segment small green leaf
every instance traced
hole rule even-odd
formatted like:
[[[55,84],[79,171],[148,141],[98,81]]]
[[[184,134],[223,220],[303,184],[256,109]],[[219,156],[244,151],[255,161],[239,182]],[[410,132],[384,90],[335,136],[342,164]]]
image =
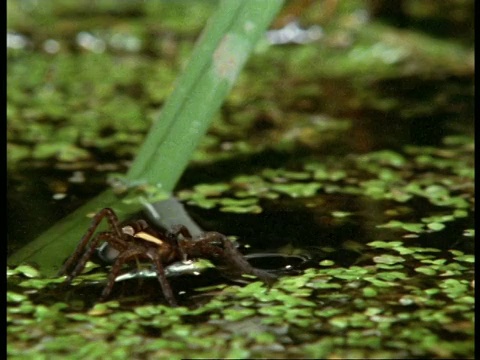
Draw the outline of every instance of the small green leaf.
[[[366,287],[361,291],[363,291],[363,295],[366,297],[373,297],[377,296],[378,293],[374,288],[370,287]]]
[[[431,267],[421,266],[415,268],[415,271],[423,274],[432,276],[436,274],[437,273],[436,270],[432,269]]]
[[[7,291],[7,302],[17,302],[19,303],[27,299],[27,296],[17,293],[9,291]]]
[[[427,227],[432,230],[439,231],[444,229],[445,227],[446,226],[442,223],[435,222],[427,224]]]
[[[319,261],[319,265],[324,266],[331,266],[335,264],[335,262],[331,260],[324,260],[320,262]]]
[[[392,255],[384,254],[385,255],[375,256],[373,259],[374,262],[378,263],[389,264],[389,265],[405,261],[406,260],[402,257]]]
[[[32,278],[36,278],[40,276],[40,274],[38,270],[28,265],[20,265],[14,269],[14,271],[27,277]]]

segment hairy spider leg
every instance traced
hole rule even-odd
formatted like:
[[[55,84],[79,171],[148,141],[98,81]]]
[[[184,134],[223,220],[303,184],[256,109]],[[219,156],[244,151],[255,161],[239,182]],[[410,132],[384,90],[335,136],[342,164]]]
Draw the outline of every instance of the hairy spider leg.
[[[177,245],[183,261],[186,261],[188,256],[187,250],[184,248],[183,244],[185,241],[192,242],[193,240],[192,236],[189,230],[183,225],[175,225],[171,228],[170,232],[167,233],[167,237],[175,241]],[[180,241],[178,238],[179,235],[181,235],[184,237],[184,241]]]
[[[224,257],[222,261],[222,265],[226,266],[231,269],[238,271],[242,274],[247,274],[256,276],[259,279],[269,285],[271,285],[277,280],[277,276],[268,272],[267,271],[255,268],[251,265],[239,251],[232,242],[225,239],[223,249],[224,247]]]
[[[120,254],[115,261],[108,276],[107,283],[99,299],[100,302],[104,301],[110,294],[113,288],[116,279],[125,263],[133,259],[137,259],[145,256],[144,250],[140,248],[131,248]],[[160,257],[156,251],[149,251],[148,256],[154,263],[157,269],[157,277],[159,281],[166,300],[172,306],[177,306],[172,290],[167,280],[162,262]]]
[[[264,270],[254,268],[243,256],[231,240],[230,242],[223,234],[216,232],[206,232],[196,239],[194,241],[189,231],[184,225],[177,225],[173,227],[171,232],[177,237],[177,242],[181,253],[186,261],[187,256],[195,258],[207,258],[231,271],[234,275],[239,276],[242,274],[254,275],[259,279],[269,285],[271,285],[277,280],[277,276]],[[181,240],[178,240],[179,233],[185,238]]]
[[[102,232],[98,234],[94,238],[90,243],[88,247],[84,252],[77,264],[67,277],[66,282],[69,283],[77,276],[83,271],[87,262],[92,256],[96,249],[98,245],[101,241],[106,241],[110,243],[118,242],[118,238],[113,234],[109,232]]]
[[[165,273],[164,267],[162,263],[161,258],[158,252],[153,251],[149,251],[149,255],[154,262],[157,269],[157,278],[161,286],[164,296],[168,303],[172,306],[177,306],[177,303],[173,294],[170,284],[167,279]]]
[[[276,276],[263,270],[254,268],[243,256],[236,247],[233,242],[228,240],[225,236],[217,232],[207,232],[195,241],[191,242],[183,242],[182,245],[186,247],[186,251],[190,256],[208,258],[218,265],[224,267],[232,273],[232,275],[239,276],[242,274],[254,275],[262,281],[269,285],[273,284],[277,280]]]
[[[134,248],[127,250],[119,255],[116,259],[107,278],[107,285],[105,286],[99,299],[99,303],[103,301],[108,297],[112,290],[115,283],[115,280],[122,268],[124,264],[133,258],[137,258],[138,256],[143,254],[142,249]]]
[[[68,270],[74,262],[78,261],[79,256],[80,257],[102,219],[106,217],[108,223],[111,230],[117,237],[122,238],[122,234],[119,224],[118,218],[114,212],[111,208],[104,208],[96,214],[92,219],[91,225],[85,234],[82,238],[79,244],[72,255],[64,264],[59,272],[59,276],[66,274]]]

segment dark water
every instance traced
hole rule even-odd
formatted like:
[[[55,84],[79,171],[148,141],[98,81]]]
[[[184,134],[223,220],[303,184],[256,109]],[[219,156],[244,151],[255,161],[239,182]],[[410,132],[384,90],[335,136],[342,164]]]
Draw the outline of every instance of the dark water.
[[[300,144],[287,152],[268,147],[263,151],[209,164],[191,164],[184,173],[177,188],[184,189],[200,183],[227,181],[236,175],[253,173],[264,168],[288,167],[294,170],[300,158],[317,157],[320,162],[324,154],[342,157],[382,149],[401,150],[405,144],[423,146],[438,146],[445,136],[453,134],[468,134],[473,132],[473,118],[474,106],[472,87],[473,83],[470,75],[423,79],[419,78],[407,78],[373,81],[371,85],[386,98],[394,99],[399,105],[387,111],[379,110],[375,104],[367,102],[361,107],[351,108],[340,103],[348,98],[336,95],[332,109],[333,116],[355,118],[349,132],[314,150]],[[86,165],[71,164],[67,166],[53,162],[23,162],[7,172],[7,255],[11,254],[46,230],[56,222],[108,187],[107,180],[109,171],[126,172],[125,159],[116,159],[113,153],[105,163],[104,155]],[[236,215],[223,221],[228,215],[222,213],[204,214],[199,209],[191,208],[193,214],[202,217],[207,229],[215,229],[244,237],[250,241],[263,236],[270,238],[270,230],[252,230],[265,223],[264,229],[276,229],[276,223],[287,224],[289,238],[302,238],[307,244],[311,233],[323,233],[323,241],[345,237],[338,233],[333,236],[328,226],[321,228],[317,221],[312,221],[313,214],[294,202],[284,201],[280,204],[265,204],[267,211],[260,215]],[[333,209],[355,210],[361,213],[362,200],[336,197],[327,200]],[[327,81],[326,87],[342,87],[348,96],[354,96],[346,82],[340,79]],[[345,234],[352,232],[356,233],[366,219],[359,218],[356,227],[351,224],[340,230]],[[276,236],[273,232],[274,243],[284,243],[286,235]],[[79,173],[83,180],[75,181]],[[60,193],[65,197],[55,198]],[[426,208],[421,212],[429,213]]]

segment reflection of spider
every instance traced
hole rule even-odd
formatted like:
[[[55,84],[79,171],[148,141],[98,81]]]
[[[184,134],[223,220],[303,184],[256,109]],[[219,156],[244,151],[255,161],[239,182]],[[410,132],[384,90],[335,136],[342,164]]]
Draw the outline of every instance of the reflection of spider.
[[[164,267],[177,261],[184,261],[190,258],[204,258],[221,267],[228,275],[239,276],[243,274],[253,275],[269,284],[273,283],[277,277],[267,272],[259,269],[253,268],[237,249],[234,244],[223,235],[217,232],[207,232],[194,239],[186,227],[178,225],[171,232],[159,233],[149,226],[146,221],[140,220],[121,227],[118,218],[113,210],[109,208],[104,208],[95,215],[91,225],[74,252],[65,263],[60,271],[60,275],[67,275],[66,282],[69,283],[82,272],[87,262],[91,258],[100,242],[104,241],[119,252],[109,274],[107,282],[99,301],[105,300],[111,292],[116,279],[125,263],[140,260],[149,260],[155,265],[157,277],[167,302],[174,307],[176,302],[170,285],[165,275]],[[103,218],[107,219],[109,226],[109,231],[101,232],[91,239]]]

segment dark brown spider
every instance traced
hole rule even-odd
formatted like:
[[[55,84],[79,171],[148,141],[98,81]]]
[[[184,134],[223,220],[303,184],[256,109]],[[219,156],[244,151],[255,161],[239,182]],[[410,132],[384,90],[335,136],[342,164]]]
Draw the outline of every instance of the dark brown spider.
[[[217,232],[207,232],[194,239],[186,227],[178,225],[170,232],[160,233],[149,226],[145,220],[139,220],[122,227],[113,209],[104,208],[95,215],[89,228],[74,252],[65,263],[60,271],[59,275],[67,275],[66,283],[69,283],[82,272],[87,262],[93,255],[100,242],[105,241],[119,253],[113,264],[108,277],[107,283],[98,301],[104,301],[110,294],[116,279],[125,263],[142,260],[152,261],[165,298],[170,305],[176,306],[177,304],[169,282],[166,277],[164,267],[174,262],[191,259],[202,258],[210,260],[213,264],[218,265],[229,275],[238,276],[245,274],[253,275],[270,285],[276,280],[276,276],[265,271],[253,268],[237,249],[234,244],[223,235]],[[104,218],[108,221],[109,231],[101,232],[93,237],[96,229]]]

